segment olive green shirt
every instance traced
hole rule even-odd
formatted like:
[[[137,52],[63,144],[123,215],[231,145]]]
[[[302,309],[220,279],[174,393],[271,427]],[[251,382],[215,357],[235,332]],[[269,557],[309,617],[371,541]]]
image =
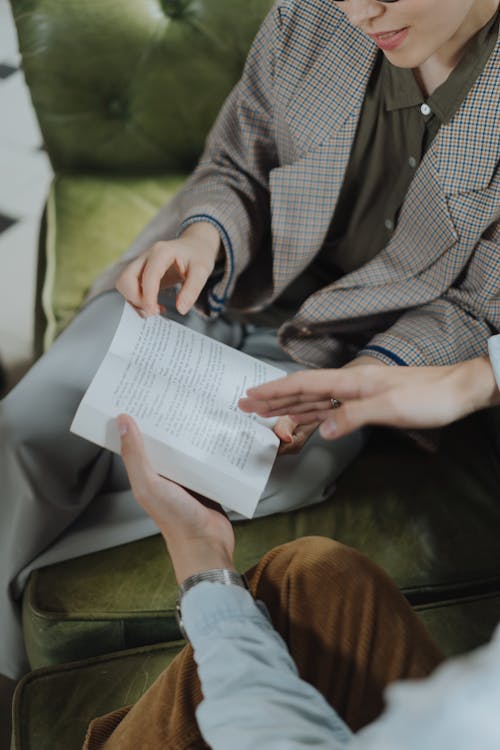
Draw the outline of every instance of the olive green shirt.
[[[447,80],[428,97],[423,94],[412,70],[395,67],[379,52],[367,89],[341,192],[325,243],[313,262],[282,294],[272,307],[277,324],[296,311],[309,295],[368,262],[387,245],[397,225],[400,210],[417,169],[442,124],[448,123],[455,114],[483,69],[498,40],[499,12],[470,40],[460,61]]]

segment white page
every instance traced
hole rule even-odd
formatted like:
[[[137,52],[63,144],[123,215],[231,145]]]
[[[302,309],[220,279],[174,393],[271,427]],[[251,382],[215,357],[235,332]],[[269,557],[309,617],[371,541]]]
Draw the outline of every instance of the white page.
[[[282,376],[284,372],[167,319],[157,316],[143,320],[129,305],[125,305],[121,320],[109,349],[79,407],[70,431],[119,453],[119,442],[115,419],[122,411],[133,416],[144,435],[146,450],[153,466],[160,473],[249,517],[253,515],[273,465],[279,442],[271,428],[272,420],[261,420],[238,411],[237,403],[249,387]]]

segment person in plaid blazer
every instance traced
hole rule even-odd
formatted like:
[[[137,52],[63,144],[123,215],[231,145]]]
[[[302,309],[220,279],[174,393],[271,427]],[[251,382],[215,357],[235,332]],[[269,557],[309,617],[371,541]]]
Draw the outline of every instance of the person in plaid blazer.
[[[199,166],[180,195],[159,213],[117,265],[96,282],[94,293],[107,287],[120,276],[118,287],[129,300],[154,312],[154,301],[137,291],[136,277],[144,265],[144,255],[127,268],[128,261],[159,240],[174,237],[195,222],[210,221],[224,245],[225,262],[222,275],[202,284],[201,305],[212,316],[226,310],[266,307],[310,263],[322,246],[339,196],[370,74],[377,54],[377,44],[353,23],[368,24],[356,2],[334,3],[321,0],[277,1],[262,27],[249,54],[243,77],[228,99],[212,131]],[[423,365],[452,363],[484,353],[487,336],[500,327],[500,169],[500,41],[451,122],[442,126],[416,173],[405,199],[396,229],[386,247],[370,262],[311,295],[295,316],[279,329],[279,344],[296,360],[310,366],[329,367],[335,362],[336,334],[343,334],[353,320],[378,331],[361,353],[388,364]],[[488,19],[499,3],[475,3]],[[182,298],[190,305],[201,289],[196,283]],[[399,4],[371,3],[391,15]],[[377,27],[392,28],[391,21],[382,20]],[[426,16],[437,14],[424,2]],[[450,2],[440,3],[444,15]],[[396,317],[387,328],[388,314]]]

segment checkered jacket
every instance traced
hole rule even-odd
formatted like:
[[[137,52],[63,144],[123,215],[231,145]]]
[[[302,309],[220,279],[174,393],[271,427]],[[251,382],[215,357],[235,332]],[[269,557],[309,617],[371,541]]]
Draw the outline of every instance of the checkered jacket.
[[[350,25],[341,10],[323,0],[278,0],[263,24],[249,54],[242,78],[227,100],[209,136],[201,161],[181,193],[157,215],[106,280],[113,280],[125,262],[156,239],[176,236],[181,228],[194,221],[209,220],[219,228],[226,253],[225,272],[210,281],[203,298],[211,315],[228,308],[257,309],[268,305],[309,264],[322,246],[338,199],[357,126],[364,95],[378,49],[369,39]],[[500,329],[500,46],[498,42],[485,68],[452,120],[442,127],[415,174],[390,243],[371,261],[310,296],[295,317],[280,328],[280,341],[296,360],[312,366],[327,366],[334,361],[340,341],[356,328],[377,332],[359,353],[370,354],[389,364],[446,364],[486,353],[487,336]]]

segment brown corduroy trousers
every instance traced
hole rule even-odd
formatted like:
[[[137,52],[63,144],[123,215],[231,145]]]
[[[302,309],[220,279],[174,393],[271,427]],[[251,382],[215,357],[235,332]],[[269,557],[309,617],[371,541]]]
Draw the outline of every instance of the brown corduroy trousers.
[[[383,689],[395,679],[425,677],[438,665],[443,657],[438,648],[403,596],[382,570],[358,552],[334,541],[320,537],[308,537],[277,547],[264,556],[248,575],[252,594],[266,604],[275,627],[286,642],[302,678],[318,689],[354,732],[374,720],[383,709]],[[187,646],[136,704],[95,720],[90,725],[84,749],[89,750],[196,750],[207,747],[200,735],[195,718],[195,708],[203,698],[191,647]]]

